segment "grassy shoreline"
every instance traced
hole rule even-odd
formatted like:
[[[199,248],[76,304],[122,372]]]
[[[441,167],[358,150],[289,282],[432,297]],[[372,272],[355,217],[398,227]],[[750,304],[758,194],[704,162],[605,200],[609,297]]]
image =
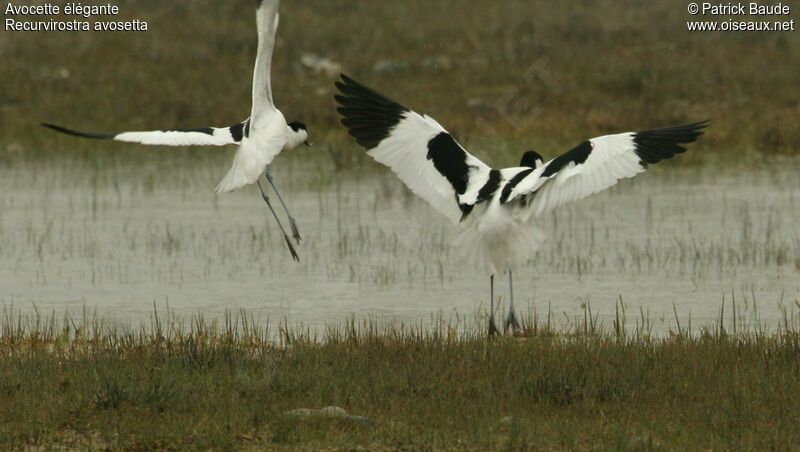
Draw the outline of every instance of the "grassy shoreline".
[[[789,324],[772,335],[754,329],[734,333],[720,322],[688,334],[685,326],[673,335],[654,339],[643,330],[625,332],[593,323],[589,312],[584,322],[560,329],[532,323],[523,334],[487,340],[482,330],[456,331],[444,324],[439,328],[377,326],[371,321],[353,321],[329,328],[323,342],[280,326],[281,342],[269,340],[269,333],[242,313],[217,324],[197,320],[186,328],[157,321],[127,332],[90,320],[65,323],[5,318],[0,344],[0,448],[36,446],[96,449],[353,449],[497,449],[520,448],[555,449],[789,449],[800,440],[795,424],[800,412],[800,397],[795,390],[800,364],[800,332]],[[334,405],[362,418],[293,415],[290,410]]]

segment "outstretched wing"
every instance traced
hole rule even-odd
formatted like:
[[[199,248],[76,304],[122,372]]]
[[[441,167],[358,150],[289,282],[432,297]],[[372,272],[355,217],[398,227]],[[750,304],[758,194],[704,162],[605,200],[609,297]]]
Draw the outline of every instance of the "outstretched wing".
[[[501,202],[507,202],[524,196],[532,214],[539,215],[562,204],[583,198],[612,186],[620,179],[632,177],[645,170],[647,166],[686,151],[680,144],[692,143],[701,135],[708,124],[707,120],[686,125],[597,137],[584,142],[562,155],[546,163],[532,172],[513,187],[508,187]]]
[[[42,125],[56,131],[76,136],[97,139],[111,139],[117,141],[139,143],[149,145],[183,146],[196,145],[214,145],[218,146],[239,143],[245,135],[248,121],[244,121],[230,127],[217,128],[211,127],[191,129],[144,131],[133,131],[117,133],[77,131],[60,126],[46,123]]]
[[[262,115],[275,109],[271,89],[271,65],[276,35],[279,19],[278,11],[279,7],[279,0],[257,0],[256,18],[258,37],[257,54],[254,69],[252,92],[252,109],[251,116],[257,124]]]
[[[340,106],[336,110],[343,116],[342,123],[361,146],[377,161],[389,167],[415,193],[454,223],[458,223],[462,210],[475,202],[479,191],[490,177],[491,168],[463,149],[441,125],[427,115],[422,116],[356,81],[342,74],[342,81],[335,84],[341,93],[334,96]]]

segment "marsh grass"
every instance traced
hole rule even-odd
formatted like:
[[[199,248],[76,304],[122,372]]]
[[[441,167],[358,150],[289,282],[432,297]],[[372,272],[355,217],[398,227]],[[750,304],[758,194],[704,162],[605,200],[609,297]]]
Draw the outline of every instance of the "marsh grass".
[[[198,316],[187,323],[173,317],[154,314],[149,324],[131,330],[107,323],[84,312],[78,319],[16,315],[6,310],[0,337],[0,444],[5,448],[36,446],[102,449],[199,449],[396,448],[453,449],[561,448],[578,449],[792,449],[800,439],[795,427],[800,405],[795,385],[799,367],[800,334],[796,320],[788,318],[780,330],[733,329],[729,315],[721,313],[717,323],[692,329],[678,324],[672,336],[650,337],[645,327],[627,331],[598,321],[588,305],[583,319],[560,323],[551,318],[529,319],[523,334],[487,340],[481,328],[457,328],[441,318],[436,328],[379,324],[373,319],[355,319],[329,327],[321,338],[283,324],[265,327],[246,312],[230,313],[221,322],[207,322]],[[293,408],[337,405],[375,422],[365,423],[335,418],[295,418],[285,413]]]

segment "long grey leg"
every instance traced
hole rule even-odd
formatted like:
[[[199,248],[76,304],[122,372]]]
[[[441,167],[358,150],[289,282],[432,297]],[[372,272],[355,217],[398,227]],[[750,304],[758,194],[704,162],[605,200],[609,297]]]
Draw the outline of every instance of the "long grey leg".
[[[488,333],[490,337],[494,335],[498,334],[498,330],[495,324],[494,309],[494,300],[493,289],[494,273],[490,277],[490,316],[489,320]]]
[[[269,198],[265,192],[259,180],[257,180],[257,184],[261,192],[263,198],[273,215],[275,219],[278,224],[280,229],[284,236],[286,243],[289,248],[292,257],[295,261],[299,261],[299,257],[294,248],[287,234],[275,212],[272,206]]]
[[[279,199],[282,205],[285,210],[288,218],[293,237],[299,245],[301,238],[295,220],[281,196],[280,192],[274,182],[272,174],[272,164],[267,165],[266,173],[266,177]]]
[[[516,318],[514,307],[513,290],[513,285],[512,270],[510,269],[508,270],[509,278],[510,302],[509,313],[505,324],[505,328],[507,331],[510,325],[514,329],[519,329],[520,325]]]

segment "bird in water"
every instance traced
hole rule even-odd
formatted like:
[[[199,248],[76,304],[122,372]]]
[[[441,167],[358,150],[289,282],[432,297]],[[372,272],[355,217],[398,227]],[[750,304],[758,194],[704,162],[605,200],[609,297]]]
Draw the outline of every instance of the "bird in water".
[[[500,272],[508,272],[510,300],[505,328],[520,328],[514,307],[512,270],[530,260],[546,239],[534,221],[540,216],[566,203],[580,199],[610,187],[621,179],[632,177],[646,170],[647,166],[686,151],[679,145],[693,142],[702,134],[708,120],[679,126],[607,135],[587,140],[546,163],[537,152],[525,152],[518,167],[494,169],[469,153],[432,117],[419,114],[343,74],[336,85],[341,94],[335,95],[342,124],[371,157],[388,167],[417,195],[460,228],[453,245],[490,274],[490,313],[488,329],[490,336],[497,333],[494,308],[494,275]]]

